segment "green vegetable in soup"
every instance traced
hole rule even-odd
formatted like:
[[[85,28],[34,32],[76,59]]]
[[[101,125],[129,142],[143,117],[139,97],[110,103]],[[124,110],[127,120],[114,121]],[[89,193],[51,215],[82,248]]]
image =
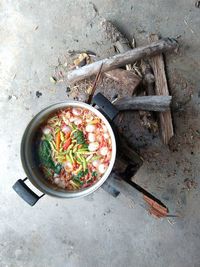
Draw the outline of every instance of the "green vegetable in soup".
[[[77,141],[78,144],[85,144],[85,140],[83,132],[79,130],[76,130],[73,134],[73,136]]]
[[[78,174],[73,176],[73,180],[79,181],[80,183],[84,183],[83,182],[79,180],[86,175],[88,174],[88,169],[87,169],[84,171],[82,170],[78,172]]]
[[[88,169],[84,170],[86,171],[82,171],[82,170],[78,172],[78,174],[77,175],[73,175],[73,181],[79,184],[80,187],[83,183],[83,181],[81,181],[81,178],[85,176],[88,172]]]
[[[78,172],[78,174],[74,177],[77,179],[79,179],[83,177],[84,176],[84,172],[82,171]]]
[[[88,144],[84,143],[81,148],[82,149],[88,150]]]
[[[84,175],[88,174],[89,172],[87,168],[84,173]]]
[[[75,176],[73,177],[73,181],[77,183],[78,185],[82,185],[83,183],[83,181],[82,181]]]
[[[52,160],[51,151],[51,146],[49,142],[45,139],[40,142],[38,153],[40,163],[42,164],[47,168],[48,168],[52,169],[55,173],[59,174],[61,170],[61,165],[59,164],[55,165],[54,161]]]
[[[54,168],[55,173],[58,174],[60,173],[62,167],[61,164],[57,164]]]
[[[95,171],[93,171],[92,174],[93,177],[96,177],[97,176],[97,172]]]

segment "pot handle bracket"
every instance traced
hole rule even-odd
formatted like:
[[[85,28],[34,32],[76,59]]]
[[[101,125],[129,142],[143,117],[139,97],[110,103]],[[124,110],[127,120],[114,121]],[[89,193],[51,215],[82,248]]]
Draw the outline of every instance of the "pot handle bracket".
[[[45,195],[46,194],[41,194],[43,195],[39,196],[30,189],[25,183],[25,181],[28,179],[26,178],[24,179],[19,179],[13,186],[14,191],[26,202],[31,206],[34,206],[39,199]]]
[[[92,102],[93,107],[96,104],[99,108],[102,113],[108,118],[112,121],[116,117],[119,112],[117,108],[104,96],[100,93],[98,93],[93,97]]]

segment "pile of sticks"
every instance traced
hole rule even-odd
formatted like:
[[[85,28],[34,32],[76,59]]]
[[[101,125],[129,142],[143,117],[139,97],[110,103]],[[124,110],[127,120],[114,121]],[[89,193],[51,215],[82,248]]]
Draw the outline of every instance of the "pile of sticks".
[[[121,110],[129,109],[132,110],[143,110],[159,112],[160,130],[164,144],[168,144],[171,138],[174,134],[170,106],[172,98],[169,94],[168,86],[165,71],[165,66],[162,53],[165,52],[175,51],[178,47],[178,42],[173,38],[169,38],[159,39],[156,34],[149,35],[149,43],[145,46],[134,48],[132,48],[128,41],[110,21],[104,20],[101,25],[107,36],[112,42],[116,49],[119,53],[111,57],[100,60],[68,72],[66,77],[69,84],[73,84],[77,82],[98,74],[100,69],[103,75],[121,83],[122,88],[129,88],[130,94],[116,101],[115,105]],[[143,60],[141,65],[142,69],[143,79],[134,73],[128,70],[129,64],[133,64],[139,60]],[[146,85],[147,96],[135,97],[131,97],[141,82]],[[126,70],[121,68],[126,66]]]

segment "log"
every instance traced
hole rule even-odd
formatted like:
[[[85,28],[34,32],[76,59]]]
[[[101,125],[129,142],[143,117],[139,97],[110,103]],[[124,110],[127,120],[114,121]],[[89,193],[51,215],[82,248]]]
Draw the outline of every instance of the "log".
[[[156,111],[163,112],[169,110],[172,98],[171,96],[149,96],[135,97],[131,97],[127,96],[120,99],[115,102],[115,105],[120,111],[125,110],[137,110]]]
[[[113,80],[117,82],[124,88],[124,87],[129,88],[129,89],[132,93],[133,94],[137,88],[141,81],[141,78],[137,75],[130,71],[129,71],[122,69],[116,69],[104,73],[105,76],[112,79]]]
[[[114,56],[109,58],[103,59],[82,67],[68,72],[67,76],[67,80],[69,83],[73,83],[89,77],[98,73],[99,69],[103,62],[102,72],[108,71],[114,69],[124,66],[127,64],[133,63],[136,61],[146,57],[150,57],[158,54],[164,52],[174,50],[178,47],[178,43],[175,39],[171,38],[166,38],[152,43],[148,45],[136,48],[121,54],[114,55]]]
[[[156,95],[161,95],[168,96],[169,94],[168,86],[165,71],[165,66],[163,56],[162,54],[152,57],[150,60],[154,72],[155,80],[155,89]],[[160,121],[160,125],[161,133],[163,141],[164,144],[168,144],[171,138],[174,134],[173,126],[172,121],[171,111],[167,111],[159,114]],[[153,42],[159,40],[158,36],[155,34],[151,34],[149,37],[149,42]]]

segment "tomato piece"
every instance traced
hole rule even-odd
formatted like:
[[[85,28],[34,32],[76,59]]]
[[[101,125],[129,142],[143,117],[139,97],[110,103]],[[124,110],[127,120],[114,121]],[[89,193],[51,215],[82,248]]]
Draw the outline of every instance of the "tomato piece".
[[[71,132],[67,132],[69,133],[66,133],[65,138],[66,139],[68,139],[70,136]]]
[[[79,169],[79,166],[75,161],[73,164],[73,168],[75,171],[78,167]]]
[[[67,139],[63,146],[63,149],[66,150],[69,146],[71,143],[71,138]]]

